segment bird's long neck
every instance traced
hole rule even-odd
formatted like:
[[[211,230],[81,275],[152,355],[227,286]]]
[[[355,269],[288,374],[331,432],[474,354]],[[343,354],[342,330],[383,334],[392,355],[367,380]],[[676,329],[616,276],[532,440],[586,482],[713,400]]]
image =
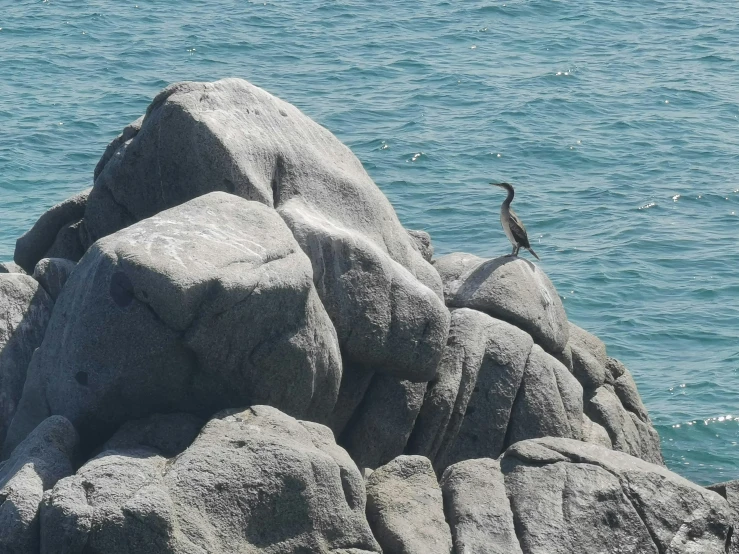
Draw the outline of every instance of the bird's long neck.
[[[507,195],[506,199],[503,203],[504,208],[505,207],[510,207],[510,205],[514,197],[514,191],[512,188],[508,188],[510,189],[507,189]]]

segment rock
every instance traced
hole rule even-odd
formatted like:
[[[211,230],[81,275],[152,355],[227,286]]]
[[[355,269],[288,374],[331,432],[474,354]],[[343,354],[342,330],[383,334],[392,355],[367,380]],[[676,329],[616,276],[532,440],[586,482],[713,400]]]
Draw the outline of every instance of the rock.
[[[605,428],[598,424],[593,422],[587,415],[582,414],[582,441],[600,445],[606,448],[612,449],[613,447],[611,440]]]
[[[504,480],[498,461],[490,459],[474,459],[457,463],[447,468],[440,482],[444,500],[444,509],[451,528],[455,552],[460,553],[512,554],[522,554],[515,532],[513,518],[506,492]]]
[[[50,296],[52,300],[56,301],[69,276],[77,264],[67,259],[57,258],[44,258],[37,263],[34,269],[33,276]]]
[[[340,552],[362,554],[380,551],[365,518],[365,490],[362,477],[346,453],[335,445],[331,431],[322,425],[298,421],[269,406],[255,406],[242,412],[232,411],[219,414],[205,426],[195,441],[180,455],[171,459],[134,450],[109,451],[88,462],[72,477],[60,481],[49,496],[42,513],[42,553],[69,554],[85,551],[119,554],[255,552]]]
[[[45,254],[44,258],[56,258],[65,259],[77,263],[84,254],[86,249],[83,243],[83,237],[85,234],[84,222],[81,220],[76,222],[68,224],[60,229],[53,244]]]
[[[628,411],[624,408],[610,385],[604,385],[596,390],[594,394],[585,400],[584,405],[585,412],[592,421],[604,427],[608,433],[614,449],[643,459],[656,464],[664,464],[660,447],[659,436],[651,424],[640,420],[638,416]]]
[[[16,273],[0,274],[0,443],[5,440],[6,433],[15,412],[22,393],[27,371],[33,352],[42,342],[53,306],[53,301],[34,279],[27,275]]]
[[[427,232],[418,230],[407,230],[407,232],[412,239],[418,250],[422,256],[427,262],[431,262],[434,252],[434,248],[430,236]]]
[[[551,282],[541,269],[526,259],[508,256],[487,260],[466,254],[455,253],[438,259],[434,265],[442,277],[447,305],[451,307],[465,307],[478,310],[516,325],[530,334],[548,352],[556,354],[562,352],[567,345],[569,333],[567,318],[560,298]]]
[[[9,554],[29,554],[39,551],[39,534],[38,511],[45,490],[54,486],[58,480],[73,473],[72,456],[78,440],[77,434],[70,422],[63,417],[55,416],[43,421],[12,453],[9,459],[0,466],[0,551]]]
[[[727,500],[732,512],[732,523],[734,527],[734,532],[731,537],[730,544],[727,554],[739,554],[739,480],[732,481],[710,485],[706,488],[719,494]]]
[[[0,274],[14,273],[25,274],[27,273],[19,265],[14,262],[0,262]]]
[[[226,191],[277,209],[313,263],[314,282],[320,297],[336,329],[345,362],[419,383],[434,378],[448,329],[449,315],[442,303],[440,277],[422,257],[386,199],[348,148],[293,106],[240,79],[227,79],[211,83],[184,82],[169,86],[154,99],[144,118],[112,143],[100,163],[85,214],[85,226],[92,242],[146,217],[212,191]]]
[[[516,443],[504,455],[501,465],[521,547],[528,554],[554,554],[580,552],[607,552],[623,554],[669,553],[674,554],[723,554],[730,529],[728,504],[719,495],[705,490],[660,466],[592,444],[560,438],[544,438]]]
[[[569,343],[561,353],[553,354],[553,356],[565,366],[570,372],[574,371],[573,367],[573,363],[572,350]]]
[[[424,398],[427,383],[413,383],[409,381],[400,381],[394,377],[382,374],[375,374],[363,399],[356,411],[356,415],[341,435],[340,443],[352,457],[358,467],[368,467],[373,469],[389,462],[403,452]]]
[[[337,437],[341,435],[363,399],[375,375],[373,371],[367,370],[360,366],[352,364],[344,364],[342,370],[342,377],[338,397],[332,413],[329,419],[329,426]]]
[[[401,456],[374,471],[367,481],[367,518],[384,554],[451,554],[452,544],[450,530],[444,515],[442,494],[430,461],[426,458],[419,456]]]
[[[183,413],[173,414],[155,414],[145,419],[129,421],[122,425],[118,430],[101,448],[101,453],[108,450],[123,451],[144,448],[151,448],[163,456],[171,458],[177,456],[193,443],[206,421],[191,414]]]
[[[651,425],[651,420],[638,392],[636,384],[631,374],[627,368],[617,360],[613,358],[608,358],[607,367],[610,374],[614,377],[613,388],[624,408],[638,416],[640,420]]]
[[[533,343],[531,337],[516,327],[473,310],[461,309],[453,311],[453,325],[439,380],[429,387],[413,438],[414,451],[434,457],[434,465],[439,472],[452,463],[470,458],[496,457],[502,452],[513,405]]]
[[[88,189],[60,203],[55,205],[42,215],[30,230],[17,239],[14,257],[15,262],[28,273],[32,273],[36,264],[41,258],[48,257],[46,253],[54,244],[61,229],[70,224],[78,221],[83,217],[90,189]]]
[[[507,439],[509,445],[527,439],[550,436],[580,439],[582,435],[582,387],[563,365],[537,345],[534,345],[529,356],[519,392],[512,410]]]
[[[65,415],[75,424],[86,444],[95,444],[127,420],[164,412],[184,411],[205,416],[225,407],[261,402],[276,406],[289,413],[318,420],[327,419],[335,402],[341,375],[341,362],[336,335],[313,286],[309,261],[273,209],[223,193],[213,193],[174,208],[98,241],[86,254],[70,277],[52,315],[45,340],[31,364],[25,390],[4,448],[10,448],[24,437],[30,427],[50,413]]]
[[[593,335],[569,322],[569,341],[568,346],[571,350],[573,373],[585,390],[594,390],[606,383],[606,349],[602,341]]]

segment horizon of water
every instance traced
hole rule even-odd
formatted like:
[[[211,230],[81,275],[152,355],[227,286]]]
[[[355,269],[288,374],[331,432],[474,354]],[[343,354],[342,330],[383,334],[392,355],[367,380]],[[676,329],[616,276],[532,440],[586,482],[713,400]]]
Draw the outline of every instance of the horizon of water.
[[[739,27],[733,6],[705,0],[616,4],[604,1],[429,1],[407,5],[384,1],[278,2],[191,1],[174,6],[164,0],[83,3],[20,0],[4,7],[0,17],[0,260],[12,259],[15,240],[50,206],[91,185],[93,169],[108,142],[142,113],[159,90],[174,81],[243,77],[292,103],[333,132],[352,149],[393,204],[405,227],[430,231],[438,255],[461,250],[490,258],[510,251],[497,217],[503,193],[487,183],[504,179],[516,185],[515,208],[525,222],[542,265],[561,294],[570,320],[603,338],[609,352],[630,367],[661,438],[667,467],[701,484],[738,478],[739,384]]]

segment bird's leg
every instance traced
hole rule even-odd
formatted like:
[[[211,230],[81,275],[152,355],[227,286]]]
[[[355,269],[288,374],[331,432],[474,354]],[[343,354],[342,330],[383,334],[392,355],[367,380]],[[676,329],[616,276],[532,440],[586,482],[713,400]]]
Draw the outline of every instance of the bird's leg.
[[[513,256],[516,256],[517,258],[520,248],[520,246],[515,246],[514,249]]]
[[[514,245],[511,254],[508,255],[510,256],[516,256],[517,254],[517,249]]]

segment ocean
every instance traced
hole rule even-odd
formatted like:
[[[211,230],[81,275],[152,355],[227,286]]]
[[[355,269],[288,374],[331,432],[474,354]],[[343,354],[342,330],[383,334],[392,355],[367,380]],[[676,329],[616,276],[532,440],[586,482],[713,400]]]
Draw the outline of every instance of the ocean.
[[[603,338],[610,354],[629,366],[661,437],[667,466],[701,485],[739,477],[739,22],[735,3],[692,0],[626,2],[534,0],[389,2],[286,0],[262,2],[217,0],[174,3],[161,0],[108,1],[21,0],[2,4],[0,22],[0,260],[12,260],[15,241],[46,208],[92,184],[93,169],[108,142],[144,111],[155,93],[173,81],[243,77],[297,106],[349,145],[391,201],[405,227],[429,231],[438,255],[460,250],[491,258],[511,251],[497,218],[503,192],[487,183],[504,179],[516,186],[515,208],[526,224],[542,266],[557,287],[572,321]]]

